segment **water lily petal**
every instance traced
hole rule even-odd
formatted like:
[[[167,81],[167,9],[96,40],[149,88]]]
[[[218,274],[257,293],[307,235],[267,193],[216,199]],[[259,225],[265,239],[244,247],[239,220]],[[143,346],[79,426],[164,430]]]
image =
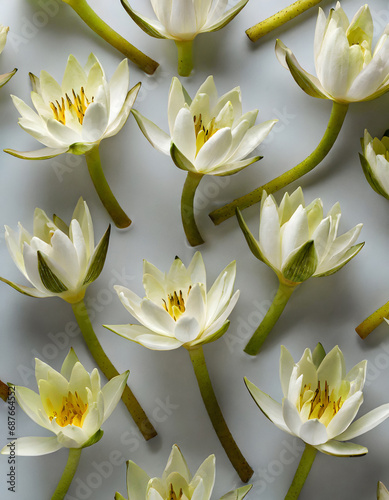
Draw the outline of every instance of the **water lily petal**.
[[[347,441],[367,432],[374,428],[389,417],[389,404],[385,404],[369,412],[361,417],[350,425],[346,431],[336,437],[337,441]]]
[[[15,451],[16,455],[21,456],[39,456],[44,455],[55,452],[63,447],[58,441],[56,437],[21,437],[16,440]],[[10,451],[7,445],[0,452],[2,454],[9,454]]]
[[[269,396],[262,391],[246,378],[245,379],[245,383],[251,395],[256,403],[260,409],[268,419],[274,423],[277,427],[286,432],[291,433],[290,429],[287,426],[283,417],[282,408],[281,404],[274,400]]]
[[[169,156],[170,152],[171,138],[156,125],[152,122],[143,116],[136,110],[132,110],[132,113],[136,120],[142,132],[151,145],[163,153]]]
[[[338,457],[347,456],[359,456],[364,455],[368,452],[367,448],[357,444],[348,442],[349,443],[345,443],[334,440],[331,440],[323,444],[316,446],[317,449],[323,453],[334,456],[340,456]]]

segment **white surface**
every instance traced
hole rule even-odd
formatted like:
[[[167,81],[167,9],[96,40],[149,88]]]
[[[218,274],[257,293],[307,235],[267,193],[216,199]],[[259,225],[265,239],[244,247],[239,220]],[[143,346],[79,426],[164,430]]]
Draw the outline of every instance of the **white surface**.
[[[243,384],[243,375],[278,400],[282,397],[277,370],[281,343],[287,346],[297,360],[306,346],[313,348],[320,340],[328,352],[337,343],[345,353],[348,369],[365,357],[369,360],[368,381],[360,415],[389,400],[389,328],[384,324],[363,343],[353,330],[360,321],[389,299],[387,252],[389,240],[389,204],[370,189],[358,161],[359,140],[366,126],[372,135],[381,135],[388,126],[389,95],[372,102],[352,105],[337,143],[324,163],[301,181],[307,202],[321,196],[327,211],[339,199],[343,210],[342,232],[363,221],[362,238],[367,245],[352,263],[332,277],[310,280],[296,291],[259,358],[249,359],[242,350],[278,285],[274,273],[252,256],[234,218],[215,228],[207,215],[213,209],[245,193],[297,164],[313,150],[324,133],[332,103],[306,96],[277,61],[273,52],[276,35],[293,50],[304,68],[313,71],[313,39],[317,7],[254,45],[243,34],[246,28],[289,4],[289,0],[251,0],[241,14],[223,31],[200,36],[195,43],[195,72],[184,83],[191,96],[208,75],[213,73],[220,94],[239,84],[242,88],[244,112],[259,107],[261,122],[276,117],[281,120],[260,150],[265,159],[233,177],[203,180],[196,198],[199,226],[207,242],[201,248],[211,284],[224,266],[237,258],[237,285],[242,295],[231,317],[231,328],[224,338],[204,348],[216,394],[233,435],[255,471],[254,488],[247,499],[283,499],[299,462],[301,443],[276,428],[257,408]],[[129,383],[159,431],[159,437],[146,444],[121,403],[104,426],[105,435],[98,444],[85,450],[67,500],[112,499],[116,490],[125,493],[125,458],[134,460],[151,475],[161,474],[173,443],[179,444],[193,472],[211,452],[217,456],[217,476],[214,499],[240,484],[213,431],[202,402],[186,350],[154,352],[120,338],[98,325],[131,322],[112,289],[120,274],[125,275],[125,285],[142,295],[142,261],[143,257],[166,271],[177,254],[187,265],[194,251],[186,244],[180,220],[179,203],[185,175],[171,161],[150,146],[131,117],[119,135],[102,143],[101,150],[105,171],[113,191],[134,222],[129,231],[113,230],[107,262],[102,275],[87,291],[87,300],[94,311],[93,321],[102,344],[120,371],[131,368]],[[110,77],[122,56],[91,32],[68,6],[56,0],[3,2],[1,22],[11,27],[11,35],[0,62],[1,73],[18,66],[19,72],[1,91],[0,148],[35,149],[40,145],[17,126],[18,115],[8,95],[14,93],[29,103],[29,70],[37,74],[43,68],[61,80],[69,52],[84,62],[91,50],[97,55]],[[65,155],[54,160],[28,162],[0,153],[0,223],[16,228],[18,220],[30,230],[35,206],[68,220],[80,195],[84,196],[91,210],[98,237],[110,222],[95,193],[83,158]],[[95,365],[79,334],[56,348],[52,339],[74,323],[70,306],[58,299],[41,300],[25,297],[1,283],[1,378],[36,389],[32,369],[35,355],[59,369],[71,344],[88,370]],[[318,454],[300,499],[374,499],[378,479],[389,485],[389,421],[356,440],[369,448],[369,454],[361,458],[335,458]],[[162,64],[157,73],[149,78],[131,64],[131,84],[144,83],[135,107],[167,131],[167,96],[172,76],[176,75],[176,51],[173,42],[151,39],[134,24],[118,2],[90,1],[109,24]],[[67,459],[66,449],[48,456],[17,459],[17,493],[8,493],[6,481],[9,468],[5,456],[0,459],[0,487],[1,499],[50,499]],[[17,282],[23,282],[0,237],[0,275]],[[384,0],[372,0],[377,38],[389,18],[389,3]],[[46,435],[44,431],[17,409],[17,436]],[[7,405],[0,405],[0,442],[7,442]],[[258,205],[243,213],[251,228],[258,230]],[[356,0],[344,0],[343,7],[351,18],[360,4]],[[42,17],[42,5],[58,6],[58,13]],[[134,7],[142,9],[145,2],[133,0]],[[110,458],[116,465],[98,468]],[[335,3],[323,1],[326,13]],[[161,402],[172,404],[167,412],[161,408]],[[47,19],[39,29],[33,25]]]

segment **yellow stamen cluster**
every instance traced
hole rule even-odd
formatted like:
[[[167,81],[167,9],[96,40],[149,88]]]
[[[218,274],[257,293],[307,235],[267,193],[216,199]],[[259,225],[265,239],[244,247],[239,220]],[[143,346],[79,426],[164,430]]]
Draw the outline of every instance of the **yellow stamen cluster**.
[[[81,87],[80,93],[76,94],[74,90],[72,90],[72,98],[66,93],[64,98],[63,96],[60,103],[57,99],[54,104],[54,102],[50,102],[50,106],[53,112],[55,119],[61,123],[65,125],[66,123],[66,108],[75,115],[82,126],[86,110],[90,103],[94,101],[94,97],[90,100],[86,97],[85,92],[83,87]]]
[[[83,402],[77,392],[73,393],[69,391],[67,396],[63,396],[61,408],[59,410],[55,410],[50,400],[48,400],[48,404],[51,409],[50,422],[55,418],[56,422],[59,426],[64,427],[71,424],[80,427],[82,427],[88,408],[88,404]]]
[[[218,130],[215,125],[215,118],[212,118],[206,128],[203,123],[201,114],[194,116],[194,122],[196,138],[196,156],[204,145]]]
[[[299,410],[302,411],[304,407],[308,413],[307,418],[310,419],[319,419],[326,427],[341,408],[344,402],[341,395],[339,398],[335,393],[335,389],[331,391],[326,380],[324,390],[321,389],[320,380],[315,391],[312,391],[310,385],[305,385],[300,395],[300,406]]]
[[[185,300],[183,294],[182,289],[177,293],[175,290],[173,294],[168,295],[167,300],[162,299],[164,308],[176,322],[186,310],[185,305]],[[188,296],[191,289],[190,286],[187,295]]]
[[[183,495],[183,492],[182,487],[180,490],[178,496],[177,495],[175,492],[172,484],[170,484],[169,499],[170,500],[178,500],[182,499]]]

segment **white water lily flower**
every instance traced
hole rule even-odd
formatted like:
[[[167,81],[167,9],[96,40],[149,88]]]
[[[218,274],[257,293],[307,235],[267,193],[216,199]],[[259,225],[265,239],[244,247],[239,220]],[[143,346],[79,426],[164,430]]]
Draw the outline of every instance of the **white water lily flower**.
[[[115,286],[116,293],[124,306],[142,325],[105,325],[108,329],[128,339],[154,350],[166,350],[175,349],[182,346],[189,348],[215,341],[223,335],[229,326],[228,317],[237,302],[239,295],[239,291],[233,292],[236,270],[236,265],[235,261],[229,264],[220,274],[209,291],[207,292],[205,267],[200,251],[196,253],[187,269],[179,258],[175,259],[168,273],[163,273],[150,263],[144,260],[143,280],[146,296],[142,299],[130,290],[122,286]]]
[[[79,361],[72,348],[64,361],[60,373],[40,360],[36,358],[35,371],[39,394],[25,387],[15,386],[15,393],[16,400],[25,413],[37,424],[55,434],[53,437],[24,437],[16,439],[16,454],[24,456],[36,456],[51,453],[63,448],[81,448],[92,445],[102,437],[101,426],[112,413],[119,401],[125,387],[129,372],[124,373],[111,379],[105,386],[101,387],[100,376],[96,368],[89,374]],[[9,448],[5,445],[0,454],[9,454]]]
[[[170,155],[177,167],[195,174],[210,175],[231,175],[259,160],[258,156],[246,158],[253,150],[259,146],[269,133],[277,120],[271,120],[255,126],[258,109],[242,114],[241,90],[238,86],[219,98],[213,76],[209,76],[200,87],[192,101],[178,79],[174,77],[170,88],[168,104],[168,117],[170,136],[137,111],[132,111],[140,128],[153,147],[165,154]]]
[[[306,207],[302,190],[300,186],[292,195],[285,194],[279,207],[272,195],[262,197],[260,217],[259,240],[255,239],[239,213],[239,222],[251,249],[255,256],[273,269],[281,281],[290,284],[296,284],[304,281],[312,276],[316,277],[327,276],[336,272],[352,259],[361,249],[365,243],[354,245],[363,225],[359,224],[341,236],[337,235],[341,214],[339,202],[335,204],[324,218],[323,215],[323,202],[318,198]]]
[[[127,0],[121,0],[124,7],[129,14],[139,27],[152,37],[171,39],[177,41],[189,41],[194,39],[198,34],[208,32],[216,31],[222,28],[230,22],[243,8],[247,4],[248,0],[241,0],[237,2],[235,6],[226,11],[227,0],[208,0],[204,1],[194,0],[150,0],[153,9],[157,19],[155,20],[149,19],[133,9]]]
[[[280,368],[280,379],[284,397],[281,405],[245,378],[247,387],[256,403],[267,418],[283,431],[300,438],[306,443],[327,454],[338,456],[354,456],[363,455],[368,452],[367,448],[354,443],[346,442],[374,428],[389,417],[389,404],[385,404],[371,411],[355,421],[354,420],[363,401],[363,387],[365,382],[367,361],[361,361],[346,374],[343,354],[337,345],[326,355],[320,343],[312,354],[308,348],[296,364],[289,352],[284,346],[281,347]]]
[[[173,444],[172,450],[161,478],[150,478],[146,472],[144,471],[132,461],[127,461],[127,492],[129,500],[210,500],[215,481],[215,456],[211,455],[202,463],[193,477],[185,460],[178,446]],[[230,492],[222,497],[220,500],[242,500],[251,488],[251,484]],[[116,493],[115,500],[125,500],[121,493]]]
[[[81,197],[74,211],[69,228],[57,215],[51,220],[42,209],[36,208],[34,215],[33,236],[19,223],[19,235],[6,225],[5,238],[10,255],[18,268],[32,285],[32,287],[20,286],[1,277],[0,280],[8,284],[20,292],[27,295],[40,298],[58,296],[70,303],[76,303],[83,299],[87,286],[99,276],[103,268],[108,247],[110,227],[95,248],[92,218],[87,205]]]
[[[377,488],[377,500],[389,500],[389,492],[385,486],[382,482],[379,482]]]
[[[385,29],[374,50],[372,52],[373,20],[367,4],[360,8],[350,23],[339,2],[337,2],[336,9],[331,9],[328,19],[320,7],[315,33],[314,48],[315,67],[317,76],[310,75],[300,66],[291,50],[286,47],[282,42],[277,41],[276,48],[277,57],[283,66],[290,69],[292,75],[301,88],[308,94],[315,97],[330,99],[342,103],[358,102],[374,99],[385,93],[389,88],[389,24]]]
[[[389,138],[385,135],[380,141],[378,138],[374,138],[365,130],[364,136],[361,141],[363,153],[360,156],[361,164],[366,178],[373,189],[379,194],[389,199]]]
[[[37,160],[55,157],[63,153],[83,154],[91,150],[103,140],[118,133],[126,122],[140,87],[139,83],[128,92],[129,80],[128,60],[124,59],[117,68],[109,83],[107,82],[103,68],[95,56],[91,53],[84,69],[74,56],[70,54],[61,86],[45,71],[41,72],[40,78],[30,74],[33,87],[31,98],[36,112],[16,96],[12,96],[13,102],[20,114],[19,124],[22,128],[46,147],[35,151],[21,152],[9,149],[5,151],[20,158]]]
[[[8,31],[9,31],[9,27],[4,26],[0,24],[0,54],[2,53],[6,44]],[[17,71],[16,67],[14,70],[8,73],[2,74],[0,76],[0,87],[1,87],[7,83]]]

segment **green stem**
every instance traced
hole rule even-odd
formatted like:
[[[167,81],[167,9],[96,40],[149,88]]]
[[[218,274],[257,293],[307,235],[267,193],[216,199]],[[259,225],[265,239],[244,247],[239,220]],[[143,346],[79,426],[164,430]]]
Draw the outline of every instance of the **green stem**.
[[[143,53],[131,44],[114,30],[99,17],[89,5],[86,0],[62,0],[72,7],[81,18],[92,30],[134,63],[145,72],[148,74],[153,74],[159,65],[158,63]]]
[[[330,118],[325,134],[316,149],[304,160],[299,164],[278,177],[251,192],[212,212],[209,215],[216,226],[231,217],[235,215],[235,210],[238,206],[242,210],[260,201],[264,190],[269,194],[273,193],[283,188],[289,184],[295,181],[315,168],[327,155],[333,146],[338,136],[344,122],[348,109],[348,104],[342,103],[338,103],[334,101]]]
[[[95,333],[89,318],[85,304],[82,299],[81,301],[72,305],[73,312],[83,335],[85,341],[92,355],[100,369],[109,381],[119,373],[105,353]],[[126,384],[122,397],[122,399],[128,410],[146,441],[158,435],[130,388]]]
[[[187,177],[183,189],[181,200],[181,215],[183,227],[187,238],[191,246],[198,246],[204,242],[196,224],[194,213],[194,199],[197,188],[203,176],[202,174],[198,174],[188,171]]]
[[[317,453],[317,449],[310,445],[306,443],[305,448],[298,467],[294,477],[291,485],[286,496],[285,495],[285,500],[297,500],[299,496],[315,459]]]
[[[188,41],[175,41],[178,52],[178,74],[181,76],[186,77],[190,75],[193,68],[193,56],[192,58],[193,50],[193,39]]]
[[[389,318],[389,302],[385,304],[373,313],[360,324],[356,329],[356,331],[361,338],[364,339],[376,328],[383,322],[385,318]]]
[[[103,171],[99,151],[99,146],[96,146],[89,151],[85,153],[86,160],[89,172],[90,175],[96,190],[99,197],[112,219],[115,225],[119,228],[127,228],[131,223],[131,221],[119,204],[112,192],[109,186]]]
[[[63,500],[69,488],[74,476],[78,466],[81,454],[82,448],[70,448],[67,462],[64,471],[55,491],[52,497],[52,500]]]
[[[280,282],[278,290],[268,311],[261,323],[254,333],[244,350],[248,354],[254,356],[258,354],[263,344],[274,326],[278,320],[297,285],[293,286]]]
[[[270,17],[246,30],[246,34],[252,42],[254,42],[279,27],[285,24],[299,15],[303,13],[312,7],[317,5],[323,0],[299,0]]]
[[[211,382],[205,360],[202,345],[188,349],[202,397],[207,411],[217,435],[229,459],[243,482],[248,482],[253,473],[252,469],[245,459],[233,438],[226,423],[216,398]]]

